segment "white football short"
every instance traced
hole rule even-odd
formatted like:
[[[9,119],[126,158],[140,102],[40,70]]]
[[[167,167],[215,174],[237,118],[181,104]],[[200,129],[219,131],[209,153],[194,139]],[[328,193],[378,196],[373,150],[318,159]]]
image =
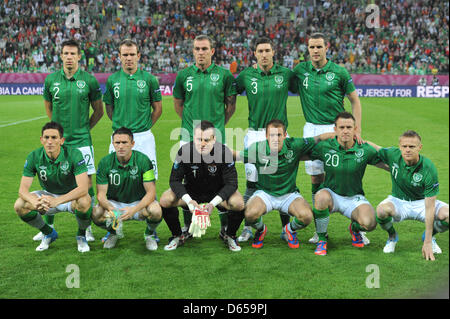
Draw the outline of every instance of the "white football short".
[[[154,135],[152,134],[151,129],[147,131],[137,133],[133,133],[133,138],[135,142],[133,149],[141,152],[145,154],[149,158],[152,163],[156,181],[158,178],[157,159],[156,152],[156,148]],[[111,137],[111,143],[109,149],[109,153],[115,152],[115,150],[112,141],[112,135]]]
[[[425,200],[408,201],[399,199],[390,195],[379,204],[383,204],[389,202],[393,204],[395,209],[395,214],[393,218],[393,222],[400,222],[406,220],[416,220],[421,222],[425,222]],[[439,200],[435,200],[435,217],[436,219],[439,211],[442,207],[448,207],[448,204]]]
[[[313,137],[317,136],[321,134],[330,132],[334,132],[335,125],[333,124],[322,125],[318,124],[313,124],[308,122],[304,125],[303,132],[303,138]],[[305,161],[305,170],[308,175],[319,175],[324,173],[323,161],[318,160],[312,161]]]
[[[124,203],[112,200],[108,200],[114,207],[117,210],[128,207],[132,207],[138,205],[140,201],[136,201],[131,203]],[[145,219],[141,219],[139,215],[139,212],[137,212],[133,215],[132,220],[142,221]]]
[[[366,204],[370,205],[369,201],[362,195],[346,196],[342,196],[337,194],[329,188],[325,188],[319,191],[325,190],[329,192],[332,198],[333,203],[333,207],[330,213],[339,212],[344,216],[350,219],[353,211],[362,204]]]
[[[256,196],[260,198],[265,204],[266,210],[265,214],[273,210],[277,210],[281,213],[289,215],[288,209],[292,202],[298,198],[304,198],[297,192],[290,193],[282,196],[274,196],[267,193],[261,190],[256,190],[249,200]]]

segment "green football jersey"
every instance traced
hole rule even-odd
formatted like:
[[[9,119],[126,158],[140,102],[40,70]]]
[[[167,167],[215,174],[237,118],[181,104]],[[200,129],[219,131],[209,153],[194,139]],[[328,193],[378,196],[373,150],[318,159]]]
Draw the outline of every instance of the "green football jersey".
[[[63,145],[62,144],[60,153],[56,160],[51,160],[46,153],[44,147],[41,147],[33,151],[27,156],[23,171],[23,176],[32,177],[38,175],[39,182],[42,188],[47,191],[54,194],[60,195],[68,193],[77,187],[75,176],[87,172],[86,164],[81,152],[78,149]]]
[[[251,144],[248,149],[241,151],[240,156],[245,162],[252,163],[256,166],[258,174],[258,179],[256,188],[277,197],[285,195],[299,190],[296,185],[296,181],[300,157],[305,154],[309,154],[313,148],[315,144],[314,138],[285,138],[281,151],[277,154],[271,154],[268,142],[267,140]]]
[[[173,97],[184,100],[182,119],[182,128],[188,131],[190,142],[193,138],[193,126],[194,121],[208,120],[213,123],[215,127],[222,135],[222,139],[217,139],[220,143],[225,143],[225,98],[237,94],[236,89],[236,83],[234,78],[230,71],[218,66],[213,63],[203,72],[197,67],[193,65],[179,72],[176,78],[173,91]],[[186,136],[182,135],[182,141],[188,141]]]
[[[101,100],[102,96],[100,87],[96,78],[87,72],[78,69],[71,79],[67,79],[63,70],[58,71],[47,76],[45,80],[43,94],[44,99],[52,103],[52,120],[62,125],[64,129],[65,144],[74,147],[92,146],[92,141],[90,131],[89,120],[90,104],[95,101]]]
[[[310,61],[306,62],[300,63],[293,70],[296,76],[297,86],[304,116],[307,122],[315,124],[333,124],[334,120],[338,113],[345,111],[344,106],[344,97],[354,91],[355,87],[352,78],[346,69],[330,61],[320,70],[316,70]]]
[[[134,133],[148,131],[153,125],[151,118],[152,108],[151,104],[162,100],[159,83],[157,78],[151,74],[142,70],[138,69],[134,74],[130,75],[126,73],[121,69],[121,70],[111,75],[107,80],[105,93],[103,97],[105,104],[113,106],[112,123],[112,127],[113,131],[121,127],[127,127]]]
[[[404,200],[413,201],[435,196],[439,195],[439,186],[437,169],[430,159],[420,155],[418,163],[412,166],[408,166],[402,157],[400,149],[393,147],[388,148],[383,148],[379,150],[379,156],[382,161],[390,167],[392,186],[392,196]]]
[[[320,188],[328,188],[339,195],[344,196],[364,195],[362,184],[363,177],[368,164],[375,165],[380,162],[376,149],[366,143],[362,144],[355,143],[352,148],[346,150],[338,143],[337,138],[324,140],[316,144],[311,154],[311,159],[315,160],[317,159],[322,161],[324,165],[325,179]]]
[[[152,164],[146,155],[138,151],[133,150],[132,155],[128,163],[124,166],[119,163],[115,152],[111,153],[103,158],[99,163],[97,173],[96,182],[101,185],[108,184],[107,197],[109,199],[124,203],[130,203],[141,200],[145,196],[146,192],[143,183],[150,182],[154,182],[155,178]]]
[[[245,91],[247,96],[249,112],[248,120],[249,124],[249,128],[256,130],[260,128],[265,128],[267,123],[273,119],[279,119],[285,124],[287,129],[288,123],[286,108],[286,104],[288,96],[288,91],[296,92],[297,88],[293,80],[295,75],[292,71],[287,68],[274,64],[270,71],[266,73],[257,66],[257,69],[250,67],[247,68],[240,73],[236,80],[237,93],[240,94]]]

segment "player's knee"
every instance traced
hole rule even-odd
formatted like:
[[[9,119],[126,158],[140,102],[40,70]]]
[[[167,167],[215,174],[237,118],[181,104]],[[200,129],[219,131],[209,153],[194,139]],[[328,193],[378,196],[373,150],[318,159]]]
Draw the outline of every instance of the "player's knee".
[[[298,219],[304,223],[305,225],[309,225],[312,222],[313,218],[313,214],[311,210],[312,209],[302,209],[299,214],[299,215]]]
[[[146,217],[150,220],[155,221],[157,221],[161,220],[162,216],[162,209],[159,203],[155,201],[146,208],[147,215]]]
[[[252,205],[249,205],[245,210],[245,219],[249,222],[254,222],[259,218],[260,214],[258,208]]]
[[[24,211],[24,207],[25,203],[23,199],[22,198],[18,198],[15,202],[14,205],[14,209],[17,215],[20,217],[23,215]]]
[[[380,203],[376,208],[376,213],[377,217],[382,219],[386,218],[390,215],[389,210],[390,212],[389,206],[386,204]]]
[[[175,199],[174,197],[175,197],[173,193],[171,193],[171,190],[167,190],[167,191],[163,193],[159,201],[159,205],[164,208],[169,208],[173,206],[173,203]]]
[[[104,209],[98,205],[97,205],[93,207],[92,214],[92,218],[93,222],[97,225],[101,223],[104,213]]]
[[[442,221],[449,222],[449,207],[447,206],[443,206],[445,207],[440,208],[438,212],[437,218]]]
[[[369,231],[373,231],[376,227],[377,224],[375,218],[366,216],[362,217],[364,218],[361,218],[360,224],[365,230]]]
[[[242,197],[243,196],[235,196],[237,197],[230,198],[229,204],[232,211],[240,211],[244,210],[245,206],[244,201]]]
[[[83,213],[87,213],[89,209],[91,206],[91,200],[90,196],[87,195],[80,198],[75,201],[75,209]]]
[[[325,190],[320,190],[322,191],[317,192],[314,198],[315,199],[314,204],[315,208],[321,210],[326,209],[329,205],[330,207],[331,198],[330,194]]]

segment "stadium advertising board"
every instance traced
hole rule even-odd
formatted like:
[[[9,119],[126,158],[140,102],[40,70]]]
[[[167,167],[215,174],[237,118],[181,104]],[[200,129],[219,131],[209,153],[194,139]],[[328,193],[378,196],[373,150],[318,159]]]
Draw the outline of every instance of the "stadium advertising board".
[[[356,86],[357,93],[361,97],[414,97],[437,98],[449,98],[449,86]],[[35,83],[16,84],[0,83],[0,95],[43,95],[43,85]],[[171,96],[173,87],[170,85],[160,85],[161,94],[165,96],[167,95]],[[100,84],[103,94],[105,91],[105,84]]]

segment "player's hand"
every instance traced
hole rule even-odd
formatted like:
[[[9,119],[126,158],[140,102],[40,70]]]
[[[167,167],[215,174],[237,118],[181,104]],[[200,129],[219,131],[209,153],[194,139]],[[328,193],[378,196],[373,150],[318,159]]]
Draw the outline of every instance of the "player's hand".
[[[423,257],[427,260],[431,260],[434,261],[435,259],[432,248],[432,243],[425,243],[425,241],[422,247],[422,253]]]
[[[195,209],[199,208],[200,207],[198,203],[194,200],[191,200],[190,202],[189,200],[188,207],[191,213],[194,213]]]
[[[56,197],[54,197],[46,195],[42,195],[39,199],[40,204],[44,207],[48,207],[47,210],[50,208],[53,208],[59,205],[58,200]]]
[[[195,212],[195,216],[197,219],[197,223],[199,226],[201,230],[205,230],[209,227],[211,226],[210,221],[210,214],[208,211],[208,204],[204,204],[200,206],[198,210],[197,208]]]
[[[362,139],[361,134],[360,132],[356,132],[354,137],[357,143],[360,144],[360,145],[365,143],[365,140]]]
[[[212,213],[214,209],[214,205],[210,203],[206,203],[208,204],[204,204],[204,208],[208,213],[210,216],[211,214]]]
[[[122,208],[119,210],[123,213],[122,214],[119,218],[119,220],[123,221],[131,219],[134,216],[135,212],[133,208],[134,207],[124,207],[126,208]]]

